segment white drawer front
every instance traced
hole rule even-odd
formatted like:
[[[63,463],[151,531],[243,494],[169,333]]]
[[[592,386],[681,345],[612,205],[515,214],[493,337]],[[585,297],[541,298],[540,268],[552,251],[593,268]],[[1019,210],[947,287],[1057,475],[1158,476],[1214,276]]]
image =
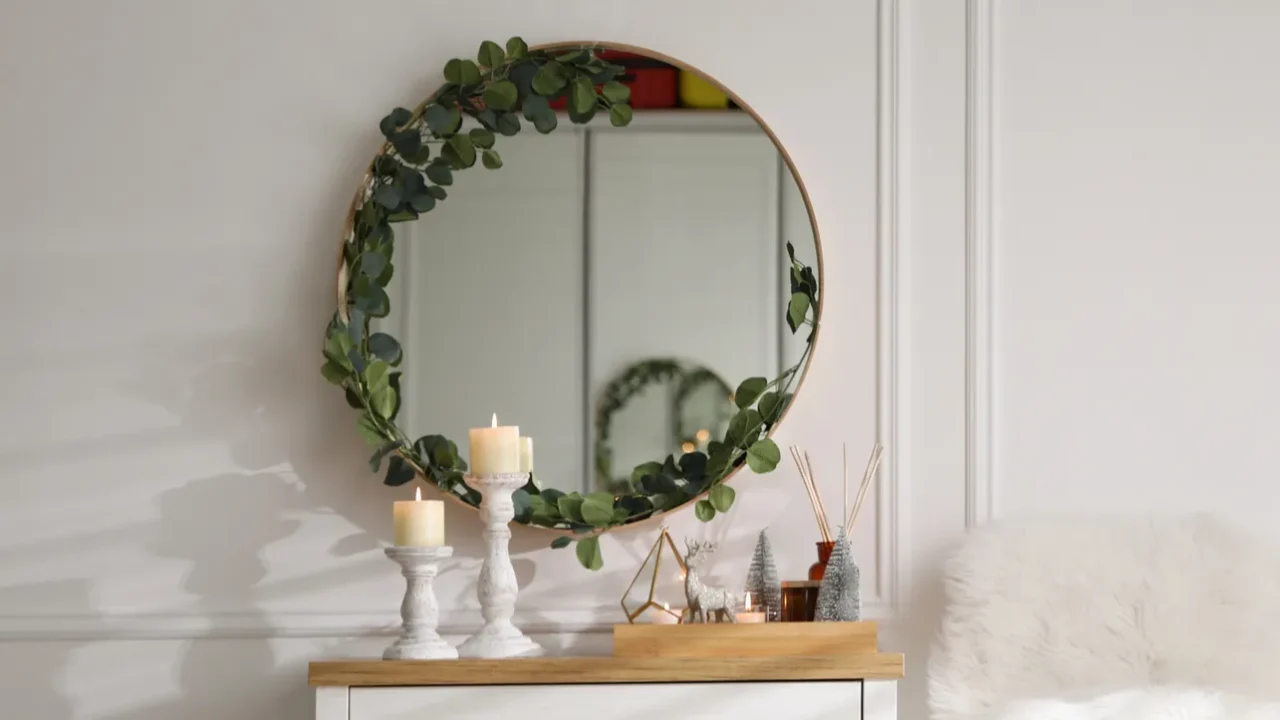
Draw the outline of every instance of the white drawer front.
[[[862,684],[857,681],[831,681],[823,682],[779,682],[508,686],[351,688],[349,700],[350,720],[474,720],[498,718],[574,720],[659,720],[681,718],[737,720],[769,719],[794,720],[859,720],[862,716]]]

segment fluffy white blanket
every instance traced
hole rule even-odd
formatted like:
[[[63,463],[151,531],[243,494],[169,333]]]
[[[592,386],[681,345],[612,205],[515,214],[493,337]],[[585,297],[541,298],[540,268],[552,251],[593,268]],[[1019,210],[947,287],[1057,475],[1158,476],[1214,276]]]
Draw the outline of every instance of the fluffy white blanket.
[[[1011,704],[1001,712],[992,714],[993,720],[1280,720],[1280,703],[1259,701],[1216,691],[1170,688],[1145,688],[1120,691],[1084,701],[1052,700],[1019,701]]]

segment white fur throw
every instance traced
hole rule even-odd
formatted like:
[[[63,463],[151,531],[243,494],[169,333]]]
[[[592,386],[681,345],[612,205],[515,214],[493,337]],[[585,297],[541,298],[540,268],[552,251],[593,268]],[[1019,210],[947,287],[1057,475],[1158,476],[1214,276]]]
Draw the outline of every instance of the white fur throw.
[[[1014,703],[992,720],[1280,720],[1280,703],[1250,700],[1242,697],[1216,692],[1171,688],[1151,688],[1116,692],[1089,701],[1073,702],[1058,700],[1023,701]]]
[[[994,523],[972,533],[946,568],[944,625],[929,662],[929,702],[936,720],[998,717],[1011,702],[1043,698],[1078,701],[1116,690],[1166,685],[1218,690],[1263,699],[1280,700],[1280,556],[1268,545],[1203,516],[1172,518],[1049,519]]]

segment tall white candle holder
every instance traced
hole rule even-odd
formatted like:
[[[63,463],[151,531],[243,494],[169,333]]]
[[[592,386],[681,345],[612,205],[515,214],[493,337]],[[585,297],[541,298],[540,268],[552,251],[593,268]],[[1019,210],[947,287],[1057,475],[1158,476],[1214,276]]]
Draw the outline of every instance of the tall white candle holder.
[[[383,659],[457,659],[458,651],[442,639],[437,632],[439,607],[433,588],[433,581],[437,574],[439,561],[452,556],[453,548],[446,547],[390,547],[385,550],[387,556],[401,565],[406,582],[406,590],[401,607],[403,626],[401,637],[384,651]]]
[[[481,494],[480,513],[484,528],[486,555],[481,568],[477,588],[484,623],[481,629],[457,647],[459,655],[466,658],[497,658],[542,655],[543,648],[523,634],[512,622],[519,584],[509,554],[510,522],[514,517],[513,493],[528,481],[529,473],[497,473],[468,476],[465,482]]]

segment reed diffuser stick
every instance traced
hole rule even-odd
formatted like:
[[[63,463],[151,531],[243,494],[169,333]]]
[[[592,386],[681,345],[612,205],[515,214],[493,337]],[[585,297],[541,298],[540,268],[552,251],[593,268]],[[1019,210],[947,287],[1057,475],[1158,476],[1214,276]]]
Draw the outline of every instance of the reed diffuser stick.
[[[842,442],[842,512],[841,517],[846,517],[848,513],[848,469],[847,442]],[[849,529],[847,523],[845,526],[846,533]]]
[[[853,508],[846,521],[846,532],[850,532],[859,513],[872,479],[875,475],[881,460],[883,450],[883,446],[877,442],[874,447],[863,476],[859,492]]]
[[[812,463],[806,450],[803,454],[805,463],[817,502],[818,506],[825,530],[825,538],[827,542],[831,542],[833,536],[829,521],[829,516],[827,512],[813,473]]]
[[[829,533],[820,510],[819,501],[812,478],[805,466],[799,448],[793,445],[789,449],[797,468],[808,495],[821,536],[825,542],[829,542]]]

